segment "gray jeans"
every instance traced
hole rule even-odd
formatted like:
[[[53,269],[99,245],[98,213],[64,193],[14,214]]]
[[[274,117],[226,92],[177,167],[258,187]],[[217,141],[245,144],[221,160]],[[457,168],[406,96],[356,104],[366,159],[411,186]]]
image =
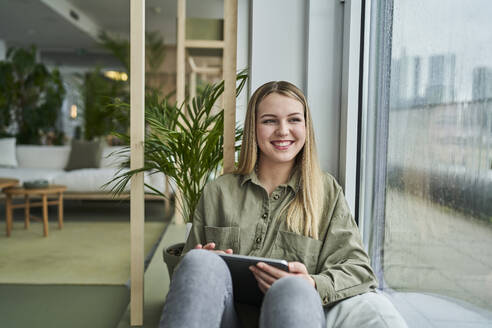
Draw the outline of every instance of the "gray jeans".
[[[172,327],[229,327],[233,328],[241,327],[234,305],[231,275],[226,264],[219,256],[212,252],[203,250],[191,250],[184,257],[173,275],[173,277],[164,307],[159,327],[163,328]],[[276,281],[270,288],[266,294],[261,309],[259,327],[324,327],[326,319],[318,293],[308,282],[301,278],[295,277],[286,277]]]

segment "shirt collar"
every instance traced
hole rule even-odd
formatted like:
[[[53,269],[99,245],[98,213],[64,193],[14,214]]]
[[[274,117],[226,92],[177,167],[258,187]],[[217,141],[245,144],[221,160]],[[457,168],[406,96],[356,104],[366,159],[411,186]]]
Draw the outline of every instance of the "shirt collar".
[[[294,173],[293,173],[289,179],[286,184],[279,185],[281,186],[288,187],[295,193],[299,192],[300,186],[301,173],[299,169],[295,169]],[[242,176],[241,186],[243,186],[246,182],[250,181],[255,184],[259,186],[262,186],[254,169],[250,173]]]

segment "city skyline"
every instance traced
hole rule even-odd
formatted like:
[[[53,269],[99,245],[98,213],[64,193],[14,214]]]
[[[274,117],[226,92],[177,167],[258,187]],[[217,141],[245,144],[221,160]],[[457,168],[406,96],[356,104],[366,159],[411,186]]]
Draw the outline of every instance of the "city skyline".
[[[404,48],[400,52],[403,56],[392,58],[391,67],[391,78],[390,101],[391,107],[396,108],[406,108],[427,105],[468,101],[474,101],[492,98],[492,67],[488,66],[474,66],[468,74],[467,80],[470,85],[457,84],[456,69],[457,56],[453,53],[432,54],[427,57],[419,56],[408,56]],[[458,89],[463,89],[465,86],[468,92],[457,92]]]

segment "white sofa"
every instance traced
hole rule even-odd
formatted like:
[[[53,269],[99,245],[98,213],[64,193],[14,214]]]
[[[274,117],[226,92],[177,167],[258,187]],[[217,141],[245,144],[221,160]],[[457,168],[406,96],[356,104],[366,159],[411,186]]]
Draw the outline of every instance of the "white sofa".
[[[120,147],[104,147],[103,151],[100,166],[99,168],[88,168],[69,171],[64,170],[68,162],[70,154],[70,146],[49,146],[27,145],[16,145],[16,151],[17,167],[8,168],[0,167],[0,177],[5,178],[14,178],[19,180],[21,185],[24,181],[43,179],[47,180],[51,184],[67,185],[66,198],[79,198],[108,199],[112,198],[109,188],[103,188],[104,184],[112,179],[118,170],[118,165],[123,159],[115,155],[109,156],[114,152],[122,148]],[[144,182],[163,192],[165,191],[165,177],[162,173],[152,174],[144,174]],[[146,187],[144,192],[149,193],[152,192]],[[125,191],[129,192],[129,183]],[[148,196],[145,198],[154,198]]]

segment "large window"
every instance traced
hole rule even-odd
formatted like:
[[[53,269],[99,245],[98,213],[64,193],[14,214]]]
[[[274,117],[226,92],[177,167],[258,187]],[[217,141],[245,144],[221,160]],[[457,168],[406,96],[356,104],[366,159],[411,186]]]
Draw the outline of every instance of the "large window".
[[[362,183],[364,231],[382,289],[391,292],[410,326],[426,326],[435,327],[447,324],[451,327],[473,324],[479,327],[492,325],[492,31],[492,2],[488,0],[392,0],[386,1],[372,1],[366,26],[371,32],[366,33],[367,57],[365,99],[366,103],[363,121]],[[447,317],[438,313],[438,308],[447,310]]]

